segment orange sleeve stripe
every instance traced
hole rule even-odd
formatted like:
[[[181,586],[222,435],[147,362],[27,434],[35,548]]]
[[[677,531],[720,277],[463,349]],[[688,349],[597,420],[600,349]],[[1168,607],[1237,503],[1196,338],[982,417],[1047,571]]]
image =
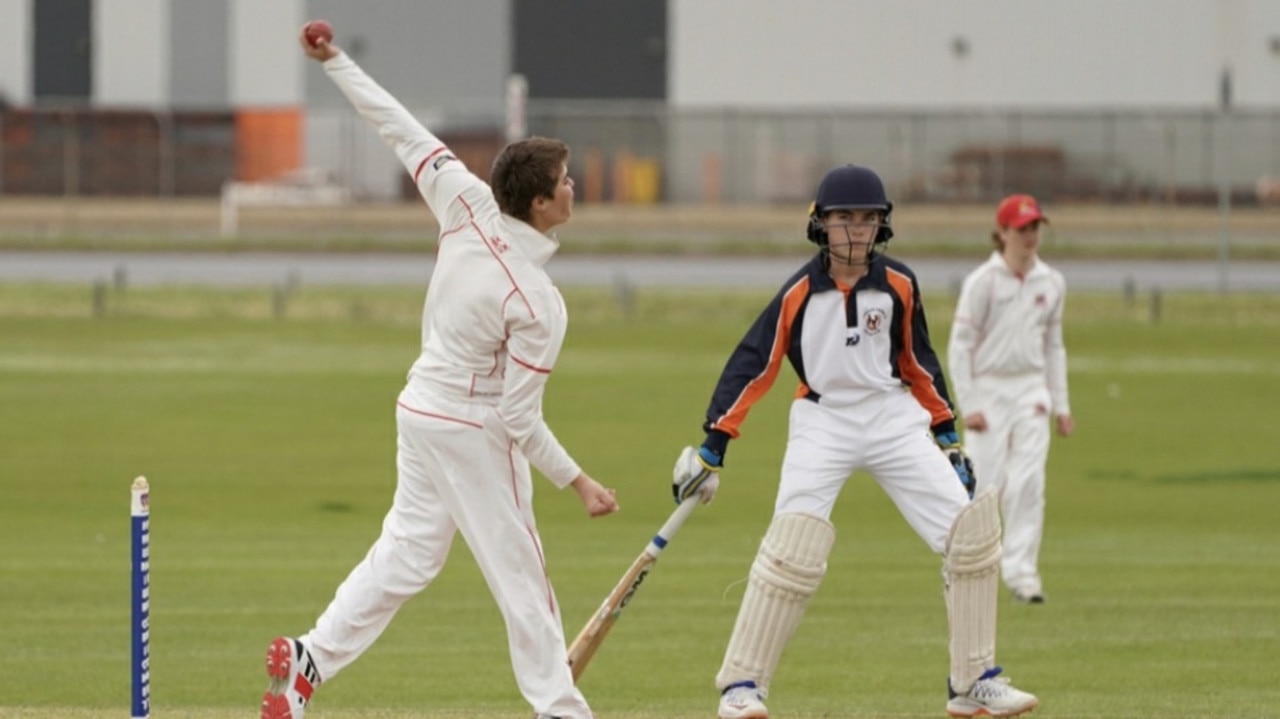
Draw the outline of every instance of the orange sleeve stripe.
[[[931,416],[933,424],[955,418],[948,404],[941,396],[934,385],[934,377],[919,362],[915,353],[915,338],[913,332],[915,311],[913,290],[910,278],[891,269],[887,273],[887,279],[903,304],[904,314],[902,323],[903,341],[903,349],[898,358],[900,375],[909,383],[911,392]]]
[[[751,407],[764,396],[773,385],[790,344],[791,332],[795,320],[808,295],[809,279],[805,277],[789,289],[784,296],[778,321],[768,361],[764,371],[749,382],[725,414],[712,427],[725,432],[733,438],[740,437],[739,429]]]

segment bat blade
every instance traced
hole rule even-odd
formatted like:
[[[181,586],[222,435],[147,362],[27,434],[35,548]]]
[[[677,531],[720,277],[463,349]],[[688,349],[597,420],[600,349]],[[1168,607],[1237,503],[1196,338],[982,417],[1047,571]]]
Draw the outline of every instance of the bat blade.
[[[657,559],[644,551],[634,562],[570,645],[568,652],[568,659],[575,681],[580,677],[586,666],[642,583]]]
[[[575,681],[579,678],[625,608],[630,602],[657,560],[659,555],[698,503],[698,498],[685,499],[628,569],[568,648],[568,661]]]

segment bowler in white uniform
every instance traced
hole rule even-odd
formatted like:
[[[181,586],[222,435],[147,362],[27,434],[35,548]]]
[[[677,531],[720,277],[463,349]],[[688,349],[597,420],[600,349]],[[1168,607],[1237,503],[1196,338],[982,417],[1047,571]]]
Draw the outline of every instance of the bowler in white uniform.
[[[566,304],[543,268],[559,246],[551,230],[571,217],[575,186],[567,172],[568,148],[558,140],[531,138],[506,146],[494,163],[490,187],[470,172],[443,144],[337,46],[322,41],[312,46],[303,34],[303,52],[322,63],[325,71],[406,167],[442,229],[422,317],[421,352],[397,401],[397,488],[379,538],[339,588],[311,630],[297,638],[278,637],[269,645],[266,661],[270,684],[260,708],[262,719],[300,719],[317,685],[330,680],[371,646],[406,600],[426,588],[442,569],[456,533],[467,543],[505,620],[512,666],[518,688],[539,717],[589,718],[593,715],[571,676],[558,604],[546,571],[534,515],[530,464],[559,488],[573,487],[592,518],[617,511],[614,493],[583,472],[543,421],[543,391],[559,354],[566,329]]]

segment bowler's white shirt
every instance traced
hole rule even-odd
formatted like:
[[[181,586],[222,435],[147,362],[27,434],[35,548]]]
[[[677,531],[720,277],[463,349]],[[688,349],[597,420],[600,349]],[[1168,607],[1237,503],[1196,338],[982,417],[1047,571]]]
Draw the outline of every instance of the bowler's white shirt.
[[[543,268],[558,248],[558,240],[500,212],[490,188],[450,154],[449,149],[344,53],[323,63],[327,73],[406,166],[441,227],[436,262],[428,287],[423,313],[421,354],[411,368],[401,401],[411,409],[429,407],[438,396],[496,403],[508,432],[530,463],[559,487],[568,484],[582,472],[542,419],[542,401],[545,385],[561,348],[568,318],[562,298]]]

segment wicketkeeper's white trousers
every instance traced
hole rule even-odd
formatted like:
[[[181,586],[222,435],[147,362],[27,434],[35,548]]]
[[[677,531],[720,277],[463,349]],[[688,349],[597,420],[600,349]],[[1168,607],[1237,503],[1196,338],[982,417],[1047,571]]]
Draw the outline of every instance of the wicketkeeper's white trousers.
[[[975,384],[987,400],[982,411],[989,427],[983,432],[968,430],[964,433],[965,447],[972,462],[979,487],[994,487],[999,492],[1003,524],[1003,546],[1002,573],[1005,584],[1013,591],[1025,594],[1037,594],[1043,591],[1038,565],[1038,557],[1044,530],[1046,467],[1050,443],[1049,398],[1047,388],[996,378],[979,378]]]
[[[459,531],[471,550],[505,620],[512,666],[519,689],[537,714],[586,719],[593,714],[572,680],[558,605],[544,566],[542,549],[533,514],[530,470],[527,460],[498,427],[493,406],[482,402],[440,399],[427,406],[406,407],[403,395],[397,411],[398,443],[398,479],[393,504],[384,521],[381,536],[337,590],[336,596],[304,640],[314,656],[323,681],[328,681],[372,645],[405,600],[426,588],[443,568],[455,533]]]

